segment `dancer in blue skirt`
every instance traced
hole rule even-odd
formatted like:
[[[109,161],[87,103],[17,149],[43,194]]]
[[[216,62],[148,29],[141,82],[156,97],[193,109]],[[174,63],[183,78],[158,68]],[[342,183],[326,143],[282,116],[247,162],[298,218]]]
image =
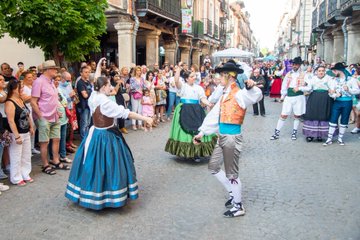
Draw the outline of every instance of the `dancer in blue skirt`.
[[[138,188],[134,163],[133,156],[120,131],[114,126],[114,120],[118,118],[127,118],[140,120],[144,121],[150,125],[152,124],[152,118],[142,116],[128,110],[112,101],[108,97],[110,90],[110,82],[107,78],[99,77],[95,83],[95,90],[91,95],[88,101],[94,124],[90,129],[87,136],[82,142],[77,151],[75,156],[69,178],[65,195],[68,199],[86,208],[98,210],[108,207],[113,208],[124,206],[128,198],[133,199],[138,199]]]

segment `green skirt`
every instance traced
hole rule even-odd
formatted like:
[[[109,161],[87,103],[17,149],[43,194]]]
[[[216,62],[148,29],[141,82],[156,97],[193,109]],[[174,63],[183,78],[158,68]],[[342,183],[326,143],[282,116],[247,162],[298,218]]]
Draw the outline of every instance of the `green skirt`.
[[[167,142],[165,149],[165,151],[177,156],[186,158],[203,157],[211,156],[217,140],[217,136],[215,135],[205,136],[201,139],[201,143],[198,145],[193,144],[193,139],[194,135],[186,133],[181,127],[179,120],[182,103],[180,103],[175,109],[170,133],[170,137]]]

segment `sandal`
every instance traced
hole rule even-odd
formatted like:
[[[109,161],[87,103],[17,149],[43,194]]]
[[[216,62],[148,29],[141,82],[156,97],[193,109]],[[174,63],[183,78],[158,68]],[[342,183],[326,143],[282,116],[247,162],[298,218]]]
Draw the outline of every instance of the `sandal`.
[[[53,165],[52,167],[53,169],[66,170],[70,170],[70,167],[69,166],[64,164],[61,162],[60,162],[56,164],[52,162],[49,163]]]
[[[52,175],[56,174],[55,170],[49,165],[45,166],[42,167],[42,172],[49,175]]]
[[[66,157],[64,158],[60,158],[60,162],[67,163],[72,163],[72,160]]]
[[[22,187],[26,185],[26,182],[23,180],[20,181],[20,182],[16,184],[17,186]]]

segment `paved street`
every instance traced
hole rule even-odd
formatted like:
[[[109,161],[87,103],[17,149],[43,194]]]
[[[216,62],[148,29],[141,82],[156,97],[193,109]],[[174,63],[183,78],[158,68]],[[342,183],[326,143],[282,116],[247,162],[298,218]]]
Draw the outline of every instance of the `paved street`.
[[[24,187],[14,187],[0,196],[0,239],[162,239],[275,239],[360,239],[360,192],[358,186],[360,182],[359,165],[359,135],[355,136],[347,133],[344,139],[347,144],[342,147],[336,144],[324,148],[320,143],[306,143],[301,134],[296,142],[290,139],[292,121],[287,121],[278,141],[270,141],[280,110],[281,104],[266,100],[267,114],[266,118],[253,116],[250,108],[243,127],[245,143],[240,165],[240,176],[243,186],[243,202],[247,212],[245,216],[233,219],[222,218],[226,194],[217,180],[207,172],[207,162],[197,163],[184,161],[171,156],[163,150],[167,139],[170,123],[164,124],[150,133],[132,131],[125,136],[134,154],[139,183],[139,199],[120,209],[108,209],[98,212],[85,209],[69,202],[64,196],[69,171],[58,171],[54,177],[40,173],[40,163],[37,157],[33,162],[33,177],[35,182]]]

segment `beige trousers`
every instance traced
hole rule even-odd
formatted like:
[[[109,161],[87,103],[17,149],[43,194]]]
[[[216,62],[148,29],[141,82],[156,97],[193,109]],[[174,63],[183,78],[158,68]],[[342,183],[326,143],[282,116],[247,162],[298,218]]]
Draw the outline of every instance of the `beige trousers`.
[[[224,164],[226,177],[229,179],[234,179],[238,178],[239,166],[239,162],[240,154],[242,150],[243,138],[241,134],[235,135],[219,135],[218,141],[215,147],[209,162],[208,168],[212,174],[218,173],[221,169],[222,162]]]

